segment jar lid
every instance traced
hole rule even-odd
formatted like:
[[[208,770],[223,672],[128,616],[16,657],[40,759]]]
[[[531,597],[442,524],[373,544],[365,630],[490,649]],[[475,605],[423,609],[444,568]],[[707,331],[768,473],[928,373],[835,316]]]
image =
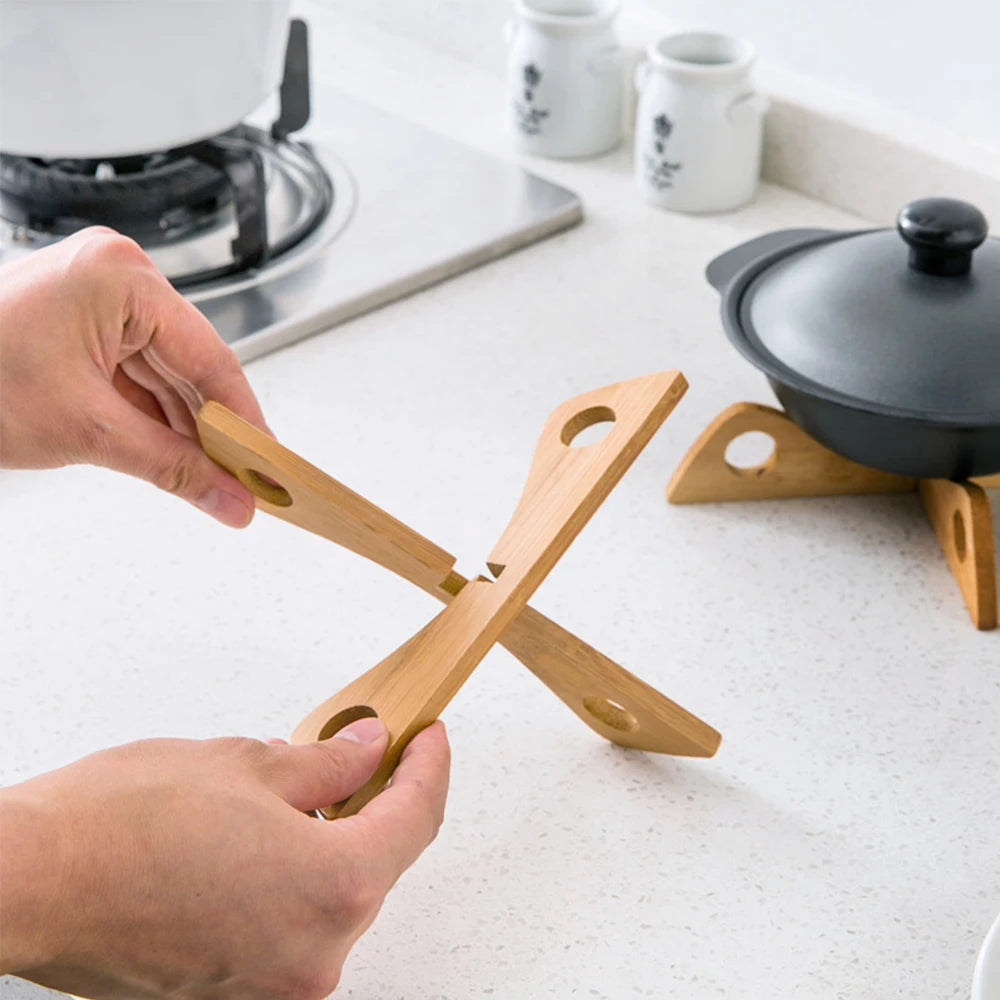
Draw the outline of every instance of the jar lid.
[[[946,423],[994,423],[1000,420],[1000,240],[987,237],[987,220],[976,208],[960,201],[936,198],[912,202],[899,213],[896,229],[825,235],[793,246],[756,269],[750,264],[730,306],[727,325],[741,350],[776,379],[834,401],[868,410]]]

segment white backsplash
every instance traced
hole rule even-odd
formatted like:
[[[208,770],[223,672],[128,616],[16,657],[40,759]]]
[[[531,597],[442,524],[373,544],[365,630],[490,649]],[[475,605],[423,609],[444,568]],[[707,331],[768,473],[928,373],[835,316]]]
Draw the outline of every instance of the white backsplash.
[[[649,10],[681,28],[699,27],[739,34],[755,42],[763,61],[841,92],[955,132],[970,141],[1000,149],[1000,115],[992,98],[1000,88],[1000,66],[995,42],[1000,33],[1000,5],[973,0],[951,0],[946,4],[915,4],[907,0],[840,0],[836,3],[791,3],[781,0],[624,0],[624,14],[642,17]],[[512,0],[435,0],[417,3],[412,0],[319,0],[326,6],[374,21],[382,26],[499,70],[503,68],[502,26],[512,8]]]
[[[986,212],[995,233],[1000,225],[1000,118],[993,99],[1000,83],[1000,62],[996,61],[994,41],[1000,31],[1000,6],[979,4],[978,0],[951,0],[946,19],[891,0],[842,0],[836,5],[790,5],[784,0],[715,0],[711,7],[702,0],[624,0],[618,33],[636,61],[643,47],[664,32],[701,26],[742,34],[758,45],[758,85],[774,99],[766,128],[763,167],[765,178],[884,224],[890,222],[903,202],[924,195],[949,195],[974,201]],[[512,0],[437,0],[419,4],[411,0],[312,0],[316,4],[430,45],[498,76],[504,74],[503,26],[511,14]]]

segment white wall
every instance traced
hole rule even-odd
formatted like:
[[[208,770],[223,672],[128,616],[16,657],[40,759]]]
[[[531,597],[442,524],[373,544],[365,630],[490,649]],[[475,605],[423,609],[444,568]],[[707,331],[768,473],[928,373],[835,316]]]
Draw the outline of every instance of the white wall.
[[[745,35],[757,43],[761,60],[818,80],[837,89],[958,131],[971,139],[1000,149],[1000,5],[994,0],[644,0],[671,20],[686,25],[700,24]]]
[[[652,9],[679,28],[706,27],[740,34],[757,43],[761,62],[817,80],[833,88],[964,134],[968,138],[1000,150],[1000,4],[995,0],[623,0],[628,10]],[[414,36],[501,72],[504,53],[499,31],[513,4],[507,0],[319,0],[330,7],[373,20],[399,33]]]

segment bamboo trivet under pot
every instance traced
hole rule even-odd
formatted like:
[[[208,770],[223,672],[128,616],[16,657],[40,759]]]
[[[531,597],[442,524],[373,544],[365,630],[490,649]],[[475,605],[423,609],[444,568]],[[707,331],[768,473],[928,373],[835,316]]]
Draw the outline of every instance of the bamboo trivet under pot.
[[[717,416],[695,441],[675,471],[667,487],[667,500],[676,504],[718,501],[855,494],[899,493],[917,491],[976,627],[984,631],[996,628],[998,621],[997,581],[992,514],[984,487],[1000,486],[1000,474],[970,480],[919,479],[886,472],[853,462],[818,443],[782,411],[759,403],[735,403]],[[764,462],[746,469],[727,462],[726,450],[735,439],[750,432],[766,434],[774,441],[774,450]]]

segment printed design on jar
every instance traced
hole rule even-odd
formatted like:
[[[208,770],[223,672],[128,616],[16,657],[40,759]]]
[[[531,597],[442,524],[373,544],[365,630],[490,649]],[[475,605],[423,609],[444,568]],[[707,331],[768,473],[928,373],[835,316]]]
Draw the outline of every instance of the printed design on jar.
[[[534,63],[529,63],[523,67],[522,74],[524,86],[522,93],[523,100],[514,99],[514,107],[518,128],[527,135],[535,135],[540,134],[544,120],[549,116],[549,110],[534,106],[535,91],[542,78],[542,73]]]
[[[645,180],[657,191],[673,187],[673,174],[682,168],[681,162],[671,162],[665,155],[666,143],[674,128],[674,124],[666,114],[658,114],[651,123],[653,133],[652,152],[644,153]]]

